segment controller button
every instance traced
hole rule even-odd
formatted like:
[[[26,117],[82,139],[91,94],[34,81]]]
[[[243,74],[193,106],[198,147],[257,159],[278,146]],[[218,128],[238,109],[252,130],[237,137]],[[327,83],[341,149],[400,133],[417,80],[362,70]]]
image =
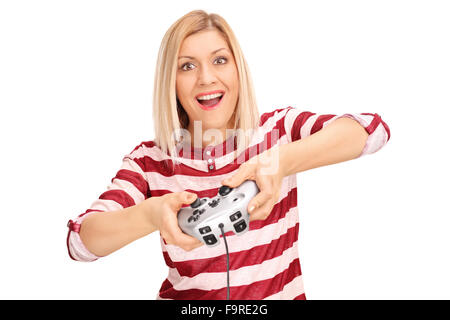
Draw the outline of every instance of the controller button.
[[[215,199],[213,200],[209,203],[207,204],[211,207],[216,207],[219,203],[220,199]]]
[[[195,209],[192,214],[195,215],[199,214],[199,209]]]
[[[190,216],[187,221],[188,221],[188,223],[194,222],[195,220],[196,219],[192,216]]]
[[[219,189],[219,193],[221,196],[225,196],[229,194],[232,190],[233,189],[227,186],[221,186]]]
[[[198,210],[200,211],[198,212],[200,216],[201,215],[206,211],[206,210],[207,209],[203,208]]]
[[[203,237],[204,240],[207,245],[212,245],[216,243],[217,241],[216,237],[213,235],[206,235],[208,236]]]
[[[196,208],[199,207],[202,203],[202,201],[198,198],[190,205],[192,208]]]
[[[230,220],[233,222],[237,220],[241,217],[242,217],[242,215],[240,211],[237,212],[230,216]]]
[[[238,222],[233,225],[237,233],[241,232],[245,230],[247,226],[245,220],[242,220]]]
[[[205,234],[210,232],[211,230],[212,229],[208,226],[204,227],[199,229],[200,234]]]

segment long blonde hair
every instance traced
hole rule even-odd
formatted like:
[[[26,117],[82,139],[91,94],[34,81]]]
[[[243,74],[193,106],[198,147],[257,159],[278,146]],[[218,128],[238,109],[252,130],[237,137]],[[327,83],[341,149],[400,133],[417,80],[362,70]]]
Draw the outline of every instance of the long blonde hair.
[[[227,22],[220,16],[214,13],[209,14],[202,10],[195,10],[188,13],[175,22],[168,30],[163,38],[158,55],[154,81],[153,106],[153,112],[155,135],[155,144],[164,152],[170,155],[173,164],[179,163],[176,158],[178,156],[175,151],[179,142],[177,137],[174,133],[187,129],[188,121],[187,114],[176,97],[176,78],[178,54],[183,40],[187,37],[195,33],[206,30],[216,30],[220,32],[229,45],[234,57],[239,77],[239,95],[235,113],[234,129],[236,133],[238,149],[238,154],[249,146],[252,132],[259,127],[259,115],[252,81],[249,69],[236,37]]]

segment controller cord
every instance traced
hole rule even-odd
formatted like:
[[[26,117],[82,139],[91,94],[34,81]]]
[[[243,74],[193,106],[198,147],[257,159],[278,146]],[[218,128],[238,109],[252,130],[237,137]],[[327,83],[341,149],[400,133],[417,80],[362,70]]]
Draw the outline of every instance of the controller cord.
[[[219,227],[221,230],[222,235],[225,245],[227,260],[226,259],[227,263],[227,300],[230,300],[230,293],[229,268],[229,254],[228,247],[225,234],[223,229],[224,227],[223,223],[221,223],[220,222]]]

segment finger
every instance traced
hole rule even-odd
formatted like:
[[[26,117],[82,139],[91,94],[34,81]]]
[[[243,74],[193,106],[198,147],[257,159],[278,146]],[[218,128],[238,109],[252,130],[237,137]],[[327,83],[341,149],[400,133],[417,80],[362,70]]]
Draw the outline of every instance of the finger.
[[[182,232],[180,228],[176,219],[170,220],[167,224],[167,230],[166,228],[167,237],[170,241],[172,243],[184,249],[186,248],[192,249],[201,246],[202,242],[194,237],[193,237]]]
[[[261,189],[261,190],[254,198],[250,200],[247,210],[251,214],[257,209],[263,206],[268,202],[270,203],[272,198],[272,195],[270,191],[268,191],[267,187],[263,189]]]
[[[257,220],[265,220],[270,214],[272,210],[274,205],[272,201],[267,201],[261,206],[254,210],[252,214],[250,216],[250,221]]]
[[[246,180],[251,177],[251,169],[249,166],[241,165],[237,172],[232,176],[228,178],[223,181],[222,182],[223,185],[226,185],[232,188],[234,188],[240,185]]]
[[[197,241],[197,242],[191,245],[183,247],[184,250],[186,251],[190,251],[200,247],[204,245],[204,243],[196,239]]]
[[[197,195],[197,194],[185,191],[184,191],[182,196],[181,197],[181,202],[182,200],[184,204],[190,204],[196,200],[198,196]]]
[[[171,194],[171,197],[170,202],[171,206],[175,211],[179,211],[183,205],[184,204],[190,204],[196,200],[197,196],[195,193],[187,192],[188,191],[184,191],[180,192],[176,192]]]
[[[203,242],[199,241],[199,240],[188,235],[183,234],[175,235],[164,234],[160,233],[163,238],[166,244],[173,245],[175,245],[187,251],[190,251],[199,247],[203,245]]]
[[[199,247],[204,244],[199,240],[193,237],[183,233],[180,233],[175,235],[175,237],[177,245],[184,249],[189,251],[195,248]]]

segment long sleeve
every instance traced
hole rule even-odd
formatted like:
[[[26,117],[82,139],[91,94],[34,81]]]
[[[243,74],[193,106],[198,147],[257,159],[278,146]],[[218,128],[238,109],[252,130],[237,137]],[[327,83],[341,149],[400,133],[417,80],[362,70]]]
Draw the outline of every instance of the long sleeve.
[[[359,157],[376,152],[384,146],[390,138],[390,129],[378,114],[374,113],[349,113],[341,115],[327,114],[320,115],[307,111],[301,111],[289,106],[284,119],[284,127],[289,142],[293,142],[311,135],[320,130],[335,120],[343,117],[347,117],[355,120],[363,127],[369,135],[363,150]]]
[[[94,201],[90,207],[83,213],[73,220],[69,220],[68,225],[67,246],[69,255],[73,260],[89,262],[97,260],[99,257],[88,251],[82,242],[79,233],[82,222],[86,217],[95,212],[110,212],[120,210],[137,204],[147,199],[150,195],[148,182],[146,181],[144,172],[140,165],[134,160],[139,152],[139,149],[135,149],[132,153],[124,157],[122,163],[121,167],[109,184],[106,191],[102,193],[98,199]]]

